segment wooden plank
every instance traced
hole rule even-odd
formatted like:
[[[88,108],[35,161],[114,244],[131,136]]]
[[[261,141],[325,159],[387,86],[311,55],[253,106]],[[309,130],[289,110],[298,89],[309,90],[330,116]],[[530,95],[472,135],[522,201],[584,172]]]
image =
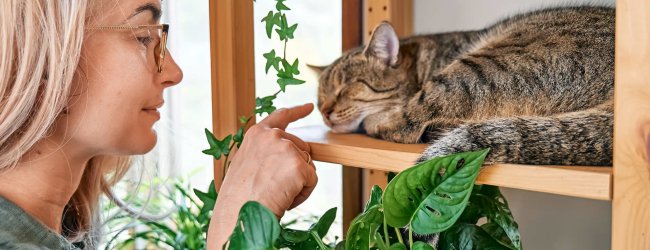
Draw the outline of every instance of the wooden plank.
[[[209,1],[211,57],[213,125],[213,132],[217,138],[222,138],[237,131],[240,125],[238,118],[242,116],[248,116],[252,115],[255,105],[254,44],[253,21],[253,1],[220,0],[218,1]],[[222,176],[222,161],[214,161],[215,184],[218,191],[220,187]]]
[[[363,33],[366,41],[368,41],[374,28],[383,21],[389,21],[393,26],[399,37],[404,37],[412,34],[413,10],[413,0],[364,0],[363,23]],[[362,184],[363,200],[364,204],[369,196],[369,191],[373,185],[378,185],[384,189],[387,184],[386,177],[387,173],[383,171],[364,171]]]
[[[347,232],[352,221],[357,215],[361,213],[363,208],[362,197],[362,174],[361,169],[343,165],[342,172],[342,203],[343,207],[342,212],[342,216],[343,232]],[[342,46],[343,53],[362,44],[361,32],[362,28],[361,19],[361,0],[344,0],[342,3]]]
[[[646,0],[618,0],[617,5],[616,36],[615,87],[614,156],[614,188],[612,226],[612,249],[622,250],[633,249],[650,249],[650,175],[648,167],[650,140],[650,29],[650,3]]]
[[[486,166],[482,169],[476,183],[541,192],[600,200],[611,200],[612,167],[550,166],[519,165],[511,164],[497,164]],[[330,162],[372,170],[399,172],[411,166],[426,146],[425,144],[398,144],[372,138],[359,134],[339,134],[331,133],[328,128],[321,126],[312,126],[308,127],[296,128],[289,131],[310,143],[312,151],[312,159],[319,161]]]

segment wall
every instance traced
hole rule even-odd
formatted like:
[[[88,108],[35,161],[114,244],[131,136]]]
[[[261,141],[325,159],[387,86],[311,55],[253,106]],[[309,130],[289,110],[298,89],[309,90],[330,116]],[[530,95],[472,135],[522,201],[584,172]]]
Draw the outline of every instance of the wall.
[[[526,250],[548,249],[587,250],[610,249],[611,236],[611,202],[598,201],[510,189],[502,189],[519,224],[522,237],[522,242]],[[601,1],[568,1],[546,0],[494,0],[490,1],[480,0],[414,0],[414,32],[417,34],[482,28],[510,15],[547,6],[572,5],[587,3],[601,5],[614,5],[615,0]]]

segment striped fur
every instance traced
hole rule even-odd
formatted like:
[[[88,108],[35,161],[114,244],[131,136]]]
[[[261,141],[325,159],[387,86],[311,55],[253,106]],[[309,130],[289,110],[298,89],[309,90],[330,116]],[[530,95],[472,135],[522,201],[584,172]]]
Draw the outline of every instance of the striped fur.
[[[605,7],[565,7],[537,11],[508,18],[482,30],[414,36],[398,41],[391,26],[385,22],[376,28],[369,44],[348,52],[321,72],[318,99],[319,108],[327,125],[337,132],[364,132],[372,136],[391,141],[406,143],[431,142],[420,160],[457,152],[493,148],[485,162],[491,163],[549,164],[566,165],[612,165],[612,146],[614,62],[614,9]]]

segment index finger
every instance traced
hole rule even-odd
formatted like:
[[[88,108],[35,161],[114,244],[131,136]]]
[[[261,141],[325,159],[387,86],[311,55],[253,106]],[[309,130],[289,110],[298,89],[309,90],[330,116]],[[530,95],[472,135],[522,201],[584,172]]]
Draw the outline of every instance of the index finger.
[[[271,114],[259,123],[259,124],[268,126],[272,128],[278,128],[284,130],[288,125],[290,123],[305,117],[312,112],[314,107],[312,103],[309,103],[296,107],[279,109]]]

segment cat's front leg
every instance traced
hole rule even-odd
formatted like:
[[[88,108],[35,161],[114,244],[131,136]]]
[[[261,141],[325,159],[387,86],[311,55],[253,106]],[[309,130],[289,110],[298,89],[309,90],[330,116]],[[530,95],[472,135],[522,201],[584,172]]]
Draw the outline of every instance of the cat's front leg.
[[[368,117],[364,122],[364,130],[368,135],[388,141],[400,143],[420,143],[426,126],[423,122],[409,122],[400,116],[395,116],[391,117]]]
[[[444,134],[427,147],[417,162],[422,162],[437,157],[449,155],[463,152],[480,150],[481,148],[469,132],[466,126],[461,126]]]

